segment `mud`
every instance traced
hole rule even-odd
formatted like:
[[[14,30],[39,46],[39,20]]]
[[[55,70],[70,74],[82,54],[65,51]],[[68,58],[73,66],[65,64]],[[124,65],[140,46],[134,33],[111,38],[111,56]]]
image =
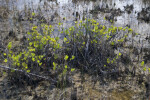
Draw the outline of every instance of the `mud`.
[[[81,75],[82,74],[78,71],[76,71],[72,76],[72,85],[63,89],[59,88],[55,88],[57,87],[51,83],[51,82],[39,80],[35,80],[33,81],[29,84],[23,83],[25,82],[20,83],[19,80],[17,83],[12,81],[8,81],[8,79],[5,74],[2,78],[1,76],[0,93],[0,98],[6,100],[6,99],[17,100],[63,100],[63,99],[68,100],[86,100],[90,99],[95,100],[107,99],[116,100],[134,100],[139,99],[137,100],[145,99],[145,92],[144,92],[146,88],[145,88],[144,84],[139,87],[137,84],[138,80],[135,78],[128,76],[127,75],[125,79],[123,79],[127,81],[122,81],[121,76],[119,80],[117,81],[110,81],[109,83],[105,84],[102,83],[98,78],[99,77],[92,77],[87,74]],[[80,77],[84,77],[84,80]],[[135,81],[136,79],[137,81],[137,82]],[[140,98],[139,96],[140,94]]]

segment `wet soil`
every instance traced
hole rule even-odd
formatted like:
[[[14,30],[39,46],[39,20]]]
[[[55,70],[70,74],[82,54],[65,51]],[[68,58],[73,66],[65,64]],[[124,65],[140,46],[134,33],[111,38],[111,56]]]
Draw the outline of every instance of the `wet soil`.
[[[82,74],[78,71],[77,71],[73,74],[72,79],[72,85],[65,88],[64,89],[56,88],[58,86],[51,84],[51,82],[39,80],[35,80],[35,81],[37,85],[33,86],[33,84],[19,83],[15,83],[9,80],[6,74],[1,77],[0,91],[1,95],[0,94],[0,98],[6,100],[6,99],[15,100],[64,100],[62,99],[69,100],[90,100],[88,99],[95,100],[103,100],[101,99],[108,100],[138,100],[145,99],[145,92],[144,92],[146,88],[145,88],[144,84],[139,86],[137,85],[138,80],[135,78],[128,76],[123,80],[127,80],[126,81],[122,81],[121,78],[116,81],[111,81],[107,84],[103,84],[98,78],[99,77],[94,76],[92,77],[87,74],[81,75]],[[135,81],[132,80],[137,80],[137,82]]]

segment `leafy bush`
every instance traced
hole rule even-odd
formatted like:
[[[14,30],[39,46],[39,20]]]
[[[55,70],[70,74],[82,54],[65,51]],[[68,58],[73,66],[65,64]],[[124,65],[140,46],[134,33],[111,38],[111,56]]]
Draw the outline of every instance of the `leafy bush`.
[[[73,26],[68,29],[67,28],[63,34],[65,36],[64,39],[66,42],[63,43],[63,46],[66,50],[65,51],[67,55],[75,55],[76,59],[74,60],[73,65],[77,66],[77,67],[81,68],[85,71],[95,73],[102,73],[103,71],[107,71],[108,73],[118,69],[119,67],[118,65],[119,59],[122,54],[121,52],[115,53],[115,50],[121,46],[124,46],[130,33],[131,35],[133,30],[127,27],[124,28],[120,27],[113,27],[115,26],[108,27],[104,26],[92,19],[86,19],[85,22],[81,21],[79,22],[75,22],[75,26]]]
[[[59,30],[57,34],[54,34],[54,29],[52,25],[40,24],[42,25],[38,26],[33,25],[31,31],[27,33],[28,35],[27,41],[20,47],[19,52],[15,52],[12,47],[11,41],[8,45],[8,52],[4,53],[5,58],[4,62],[10,64],[10,67],[13,68],[25,71],[26,73],[30,73],[41,74],[46,75],[47,74],[52,77],[58,78],[61,76],[66,76],[68,72],[69,73],[72,72],[77,68],[82,69],[87,72],[97,73],[101,73],[104,71],[110,72],[113,70],[119,69],[117,65],[119,61],[119,59],[122,54],[121,52],[116,53],[115,51],[119,46],[123,46],[128,37],[129,33],[132,33],[132,29],[131,29],[127,27],[124,28],[120,27],[113,27],[115,26],[107,27],[105,26],[92,19],[87,19],[83,22],[84,21],[75,22],[75,25],[67,29],[62,28],[62,24],[60,23],[58,24],[58,28]]]

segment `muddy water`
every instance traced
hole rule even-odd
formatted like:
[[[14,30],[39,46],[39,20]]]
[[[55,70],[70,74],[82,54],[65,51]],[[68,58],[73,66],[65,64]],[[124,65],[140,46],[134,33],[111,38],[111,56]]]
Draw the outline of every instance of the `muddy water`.
[[[141,34],[140,38],[145,41],[144,39],[150,34],[149,30],[150,26],[150,21],[149,23],[150,18],[147,19],[149,20],[144,20],[146,19],[144,13],[143,15],[141,14],[143,8],[144,9],[150,7],[150,0],[3,0],[1,1],[0,2],[0,9],[1,7],[0,16],[0,21],[1,25],[0,26],[0,30],[1,34],[7,34],[10,30],[12,30],[19,33],[25,33],[28,28],[27,27],[28,25],[26,19],[27,12],[31,12],[33,11],[44,17],[47,23],[55,25],[55,24],[59,22],[63,22],[64,24],[64,28],[65,26],[67,27],[73,23],[73,21],[88,18],[93,18],[97,20],[103,24],[109,25],[122,26],[126,26],[131,27],[134,31],[139,33]],[[150,10],[143,10],[144,11],[149,15],[146,16],[150,17]],[[108,21],[103,20],[105,16],[108,20]],[[140,13],[142,17],[138,17]],[[1,35],[1,38],[5,37],[3,36],[5,35]],[[113,20],[113,23],[110,21],[111,20]],[[22,19],[20,20],[18,22],[18,19]],[[144,45],[147,46],[149,45]]]

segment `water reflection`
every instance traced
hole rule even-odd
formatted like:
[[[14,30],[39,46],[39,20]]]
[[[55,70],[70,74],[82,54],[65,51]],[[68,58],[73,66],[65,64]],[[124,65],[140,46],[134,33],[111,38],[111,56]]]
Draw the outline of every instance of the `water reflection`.
[[[142,8],[146,8],[150,6],[150,0],[3,0],[0,2],[0,6],[5,6],[9,7],[10,11],[15,9],[14,13],[16,10],[22,11],[29,8],[32,10],[30,11],[39,11],[39,7],[42,13],[41,12],[42,17],[43,15],[49,23],[54,24],[58,23],[59,21],[63,21],[64,17],[67,19],[64,21],[66,24],[67,25],[72,24],[73,21],[83,19],[87,17],[90,18],[94,18],[101,22],[101,23],[105,23],[104,22],[103,18],[107,16],[111,17],[113,15],[113,11],[112,13],[111,10],[117,9],[119,8],[123,13],[113,16],[115,20],[113,24],[116,26],[129,26],[135,30],[135,31],[144,34],[142,35],[149,33],[149,30],[150,24],[143,21],[138,20],[137,18],[138,12],[142,11]],[[111,9],[109,10],[111,11],[106,13],[100,11],[97,13],[90,13],[90,11],[95,9],[95,7],[99,7],[101,9],[106,9],[104,8]],[[113,23],[106,23],[109,25]],[[134,9],[130,9],[130,5],[132,8]]]

